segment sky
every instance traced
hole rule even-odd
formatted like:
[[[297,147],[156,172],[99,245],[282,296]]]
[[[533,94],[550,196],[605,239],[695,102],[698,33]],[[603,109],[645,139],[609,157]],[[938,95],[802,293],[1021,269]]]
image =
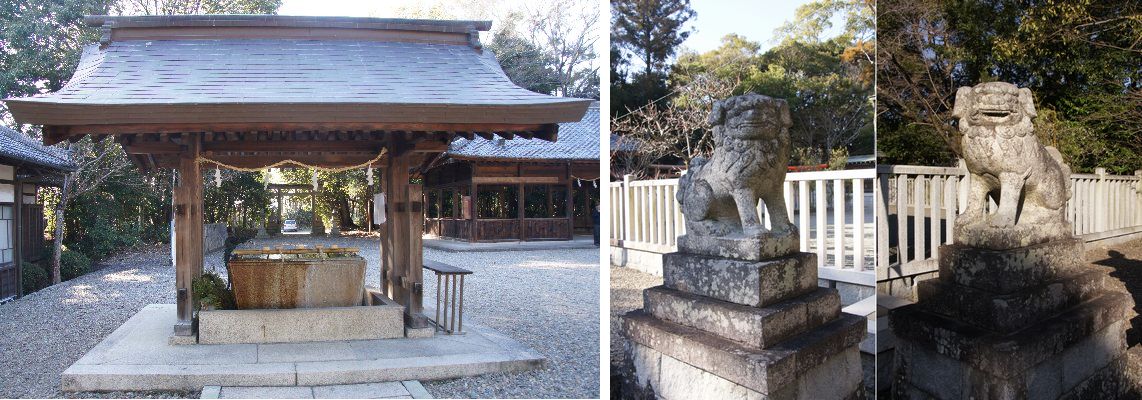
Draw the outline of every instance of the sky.
[[[711,51],[719,46],[722,38],[728,34],[735,33],[752,41],[760,43],[762,52],[778,44],[773,39],[775,30],[787,21],[793,19],[797,7],[814,0],[754,0],[750,1],[730,0],[691,0],[691,6],[696,13],[696,17],[692,19],[689,25],[697,30],[681,45],[687,49],[699,52]],[[835,22],[834,29],[839,33],[839,23]]]

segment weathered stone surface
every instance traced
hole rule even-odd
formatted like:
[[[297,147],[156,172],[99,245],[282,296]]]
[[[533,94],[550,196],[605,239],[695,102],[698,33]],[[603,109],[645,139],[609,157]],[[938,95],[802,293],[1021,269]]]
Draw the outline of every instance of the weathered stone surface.
[[[641,310],[637,310],[623,316],[622,334],[635,343],[651,348],[663,354],[753,390],[766,394],[793,383],[799,377],[813,367],[821,364],[829,357],[849,349],[855,349],[865,333],[866,319],[856,316],[842,314],[840,318],[764,350],[750,347],[689,327],[659,320]]]
[[[378,339],[405,337],[402,306],[394,304],[367,306],[318,308],[249,310],[225,310],[203,311],[199,313],[199,344],[250,343],[275,343]]]
[[[1091,268],[1086,273],[1008,294],[998,295],[973,288],[936,280],[924,281],[918,286],[922,307],[928,310],[954,318],[959,321],[985,329],[1001,332],[1012,332],[1054,315],[1061,311],[1110,291],[1126,292],[1120,281],[1111,278],[1103,271]]]
[[[916,304],[895,309],[890,316],[891,326],[900,343],[906,342],[935,354],[961,362],[975,369],[996,377],[1008,379],[1040,363],[1058,355],[1100,331],[1112,332],[1116,328],[1118,335],[1124,335],[1126,325],[1121,323],[1134,316],[1132,299],[1127,293],[1109,292],[1033,325],[1013,333],[999,333],[964,324],[955,320],[925,310]],[[907,361],[909,355],[904,348],[897,347],[897,355]],[[905,364],[930,365],[932,361],[916,362],[905,361]]]
[[[713,131],[715,147],[711,158],[697,157],[691,161],[687,173],[680,178],[677,195],[689,234],[704,236],[750,237],[769,231],[796,236],[796,229],[786,213],[782,188],[788,163],[789,147],[789,128],[792,122],[786,101],[756,94],[747,94],[716,102],[708,119]],[[756,210],[760,199],[771,216],[771,229],[767,231]]]
[[[739,304],[762,307],[813,291],[817,288],[816,254],[800,253],[792,256],[762,261],[743,261],[681,253],[664,254],[664,285],[670,288]]]
[[[965,210],[957,219],[953,236],[955,243],[983,248],[1006,249],[1072,237],[1070,226],[1065,217],[1065,207],[1070,194],[1070,170],[1055,148],[1042,146],[1035,135],[1032,120],[1036,115],[1031,90],[1002,82],[989,82],[970,87],[962,87],[957,92],[953,116],[959,119],[964,157],[970,177],[968,200]],[[997,212],[987,213],[988,198],[994,195],[998,205]]]
[[[660,286],[644,290],[644,309],[657,318],[694,328],[753,347],[764,349],[801,332],[815,328],[840,316],[840,301],[835,290],[822,288],[808,294],[761,308],[742,305],[687,293]]]
[[[858,349],[850,348],[829,357],[803,373],[792,383],[778,388],[767,394],[756,391],[661,353],[654,349],[635,343],[628,343],[628,360],[634,360],[639,377],[639,387],[625,393],[622,398],[657,399],[669,400],[680,399],[734,399],[801,400],[844,400],[860,398],[862,382],[860,355]],[[637,366],[652,363],[654,367]]]
[[[955,399],[968,398],[1011,399],[1053,399],[1066,398],[1068,393],[1090,393],[1094,391],[1118,391],[1124,382],[1107,375],[1110,370],[1124,370],[1126,357],[1123,333],[1126,321],[1119,321],[1103,330],[1027,369],[1008,371],[1003,377],[979,369],[962,361],[946,357],[920,344],[903,340],[896,349],[901,356],[898,360],[897,395],[901,398],[915,398],[922,393],[919,398]],[[1120,398],[1114,395],[1107,397],[1075,397],[1080,398]]]
[[[1088,270],[1086,262],[1081,258],[1085,255],[1084,244],[1080,239],[1071,238],[1047,243],[1007,250],[995,250],[975,248],[962,245],[946,245],[940,247],[939,272],[940,279],[961,285],[999,294],[1011,293],[1061,279],[1075,276]]]
[[[677,238],[678,252],[741,260],[757,261],[792,255],[799,252],[799,239],[796,232],[782,233],[766,232],[753,237],[730,237],[704,236],[688,233]]]

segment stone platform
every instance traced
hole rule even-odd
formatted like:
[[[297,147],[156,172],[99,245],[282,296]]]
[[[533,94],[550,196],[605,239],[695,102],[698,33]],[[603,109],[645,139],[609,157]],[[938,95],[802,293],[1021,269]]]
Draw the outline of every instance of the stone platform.
[[[304,343],[181,345],[168,344],[172,326],[176,319],[175,304],[153,304],[145,307],[67,369],[60,380],[63,391],[110,391],[197,390],[207,386],[316,386],[416,380],[439,380],[497,372],[521,371],[541,367],[545,358],[512,339],[477,324],[465,323],[465,335],[437,335],[431,338],[341,341]]]
[[[628,340],[624,349],[629,362],[624,396],[666,399],[709,399],[732,398],[782,399],[850,399],[860,396],[863,376],[858,345],[865,336],[867,320],[863,317],[841,313],[837,290],[817,287],[815,254],[800,253],[756,261],[685,253],[672,253],[665,256],[664,285],[644,290],[644,309],[631,312],[623,316],[622,333]]]
[[[956,245],[940,247],[940,279],[925,282],[918,288],[919,302],[893,310],[890,324],[898,341],[896,349],[897,374],[893,390],[897,398],[954,399],[972,398],[991,399],[1134,398],[1139,393],[1127,370],[1131,368],[1125,333],[1134,314],[1134,302],[1122,283],[1083,263],[1083,243],[1077,239],[1051,242],[1008,250],[989,250]]]

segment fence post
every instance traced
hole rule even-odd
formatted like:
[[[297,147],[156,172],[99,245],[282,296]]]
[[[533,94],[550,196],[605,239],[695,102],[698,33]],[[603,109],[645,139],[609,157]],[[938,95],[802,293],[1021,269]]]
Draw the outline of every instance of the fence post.
[[[621,220],[622,231],[619,239],[625,242],[628,240],[632,228],[631,224],[630,191],[631,174],[627,174],[623,176],[623,182],[620,191],[621,195],[622,221]]]
[[[1103,232],[1107,230],[1108,222],[1108,190],[1106,177],[1107,173],[1105,168],[1100,167],[1095,169],[1095,173],[1098,177],[1098,182],[1096,188],[1096,198],[1099,204],[1095,206],[1096,214],[1096,232]]]
[[[889,231],[888,221],[889,181],[891,178],[891,174],[877,172],[875,198],[876,208],[874,212],[876,219],[875,239],[877,244],[877,258],[876,267],[877,271],[887,271],[889,264]]]
[[[1142,169],[1134,171],[1134,175],[1139,178],[1136,182],[1133,207],[1135,220],[1134,225],[1142,225]]]

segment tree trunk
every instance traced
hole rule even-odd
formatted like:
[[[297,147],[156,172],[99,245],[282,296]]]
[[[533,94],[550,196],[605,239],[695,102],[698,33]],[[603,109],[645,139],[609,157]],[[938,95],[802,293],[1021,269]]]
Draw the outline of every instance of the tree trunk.
[[[61,265],[62,245],[64,234],[64,224],[65,226],[64,214],[70,195],[73,177],[74,172],[65,175],[63,183],[60,192],[60,197],[54,210],[55,226],[53,237],[52,270],[51,272],[53,285],[61,282]]]

